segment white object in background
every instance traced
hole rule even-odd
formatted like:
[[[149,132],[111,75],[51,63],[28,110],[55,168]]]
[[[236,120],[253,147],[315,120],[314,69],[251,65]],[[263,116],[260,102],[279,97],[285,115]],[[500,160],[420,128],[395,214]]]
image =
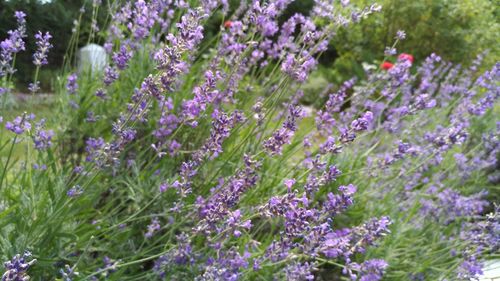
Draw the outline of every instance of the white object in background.
[[[107,55],[105,49],[101,46],[93,43],[84,47],[79,50],[78,59],[78,67],[80,74],[81,72],[91,70],[92,73],[101,72],[103,71],[107,63]]]
[[[483,275],[479,277],[479,281],[500,281],[500,260],[491,260],[485,262],[485,266],[483,269]]]

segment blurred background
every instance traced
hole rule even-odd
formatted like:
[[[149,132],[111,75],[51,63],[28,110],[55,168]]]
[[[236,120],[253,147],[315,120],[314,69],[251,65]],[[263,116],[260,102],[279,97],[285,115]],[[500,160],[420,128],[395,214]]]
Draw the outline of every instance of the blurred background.
[[[364,20],[359,24],[349,27],[348,31],[341,30],[330,44],[329,49],[321,56],[319,69],[314,76],[312,85],[322,88],[327,83],[338,84],[352,76],[363,76],[362,62],[376,63],[382,59],[384,48],[393,44],[395,32],[401,29],[407,32],[407,39],[398,45],[398,51],[412,54],[418,63],[431,53],[436,53],[448,61],[469,64],[479,53],[489,50],[490,54],[484,65],[490,65],[498,60],[500,41],[500,0],[423,0],[415,1],[393,0],[380,0],[376,3],[383,5],[383,11]],[[0,38],[5,38],[8,30],[15,28],[14,10],[23,10],[27,15],[28,35],[31,39],[38,30],[50,32],[53,36],[52,42],[54,46],[49,55],[49,65],[43,67],[39,76],[43,92],[51,92],[58,69],[62,66],[74,26],[75,20],[82,16],[82,25],[77,44],[81,47],[88,43],[91,20],[91,13],[81,13],[83,7],[91,7],[91,1],[79,0],[0,0]],[[14,83],[18,92],[26,92],[26,88],[33,78],[32,55],[35,50],[34,40],[27,40],[27,50],[19,54],[16,64],[18,69]],[[100,31],[94,41],[103,42],[106,35],[105,28],[108,19],[108,8],[112,1],[104,0],[97,21]],[[312,7],[315,0],[297,0],[292,3],[282,18],[285,19],[297,12],[307,13]],[[214,17],[206,27],[207,37],[216,34],[220,27],[221,18]],[[314,93],[316,87],[312,87],[303,102],[307,104],[317,100]],[[365,6],[375,2],[371,0],[350,0],[356,5]],[[237,7],[240,1],[232,1],[231,7]]]

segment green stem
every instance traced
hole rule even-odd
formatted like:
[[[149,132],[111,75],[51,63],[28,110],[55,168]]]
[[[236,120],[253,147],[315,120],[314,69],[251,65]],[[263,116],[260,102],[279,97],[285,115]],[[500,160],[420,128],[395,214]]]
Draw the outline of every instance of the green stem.
[[[3,169],[2,175],[0,178],[0,190],[1,190],[3,185],[3,181],[6,175],[7,169],[11,159],[14,147],[14,146],[16,143],[18,135],[17,134],[15,135],[10,148],[6,163]],[[24,113],[22,118],[21,123],[23,123],[26,115],[26,113]]]

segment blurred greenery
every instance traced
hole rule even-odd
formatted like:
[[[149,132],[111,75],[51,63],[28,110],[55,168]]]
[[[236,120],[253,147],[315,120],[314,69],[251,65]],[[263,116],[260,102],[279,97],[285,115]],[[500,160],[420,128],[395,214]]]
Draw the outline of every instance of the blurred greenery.
[[[386,46],[392,45],[397,30],[405,30],[408,38],[398,44],[398,51],[413,54],[417,63],[432,53],[436,53],[448,61],[468,64],[481,52],[489,49],[490,55],[485,65],[490,65],[498,60],[500,25],[499,21],[500,5],[499,0],[480,0],[472,1],[450,0],[421,0],[417,1],[384,0],[376,2],[384,7],[381,13],[362,20],[361,23],[340,30],[330,44],[329,48],[320,58],[321,72],[328,82],[338,84],[352,76],[363,76],[362,62],[373,62],[381,60]],[[5,38],[8,30],[15,28],[15,20],[12,13],[16,10],[24,10],[28,16],[28,34],[27,51],[20,54],[17,63],[18,72],[16,84],[18,89],[24,90],[33,79],[32,55],[35,50],[34,34],[39,30],[49,30],[54,37],[52,40],[54,47],[50,52],[49,66],[43,67],[40,77],[42,87],[46,90],[52,91],[55,72],[61,67],[72,35],[73,21],[78,18],[80,9],[84,4],[90,10],[90,1],[80,0],[54,0],[49,2],[36,0],[0,0],[0,38]],[[293,1],[282,17],[282,21],[295,13],[310,13],[314,0]],[[215,18],[206,25],[206,34],[209,39],[219,31],[221,18]],[[101,7],[97,25],[103,27],[107,20],[106,9]],[[373,0],[352,0],[352,4],[363,7],[373,4]],[[76,46],[82,46],[86,44],[89,34],[80,34]],[[91,13],[85,13],[83,22],[89,26]],[[239,5],[239,1],[231,1],[231,6],[234,10]],[[307,99],[317,100],[315,96]],[[109,1],[103,1],[104,7]],[[80,30],[90,30],[84,27]]]
[[[50,51],[48,59],[49,64],[41,68],[39,78],[43,91],[52,91],[55,75],[61,67],[70,43],[74,21],[78,19],[81,7],[88,1],[84,0],[54,0],[50,1],[28,0],[0,0],[0,40],[6,38],[8,31],[16,28],[16,21],[14,17],[14,11],[24,11],[27,15],[27,28],[26,51],[19,53],[16,58],[16,63],[17,73],[15,76],[17,90],[25,91],[28,84],[32,82],[35,68],[32,63],[32,55],[36,49],[34,35],[39,31],[45,32],[48,31],[53,37],[51,40],[53,47]],[[83,18],[84,27],[79,30],[89,31],[91,13],[84,13]],[[82,46],[86,44],[89,36],[88,32],[79,35],[77,46]],[[101,27],[106,18],[104,12],[103,16],[98,17],[98,23]],[[87,9],[90,9],[90,5],[86,4]],[[101,13],[106,9],[101,8]],[[104,6],[106,1],[102,1]]]
[[[337,34],[330,43],[327,51],[320,57],[319,71],[314,74],[304,91],[303,103],[319,107],[325,102],[325,97],[321,95],[321,91],[330,83],[338,87],[342,82],[355,77],[360,78],[364,77],[363,63],[372,64],[376,67],[380,64],[384,57],[384,48],[394,45],[396,32],[400,30],[406,31],[406,39],[399,42],[396,47],[398,53],[408,53],[413,55],[415,59],[414,64],[419,64],[428,56],[433,53],[439,54],[444,60],[468,66],[481,53],[488,52],[482,67],[486,70],[499,60],[500,48],[499,36],[500,32],[500,0],[490,0],[465,1],[457,0],[422,0],[416,1],[382,0],[376,2],[384,7],[379,14],[371,15],[359,23],[339,30]],[[368,6],[376,1],[369,0],[352,0],[351,3],[360,7]],[[309,1],[300,1],[297,10],[307,9]],[[392,62],[397,58],[389,58]]]
[[[439,54],[444,60],[466,65],[471,63],[477,55],[489,49],[488,61],[484,65],[490,65],[498,60],[500,51],[499,43],[500,25],[499,19],[500,6],[498,0],[477,0],[473,1],[451,0],[421,0],[417,1],[384,0],[376,2],[383,6],[381,15],[371,16],[360,23],[340,31],[331,43],[332,47],[338,52],[340,58],[325,65],[330,68],[329,78],[336,82],[348,79],[354,74],[360,75],[362,73],[361,62],[381,61],[385,47],[393,44],[397,30],[404,30],[408,37],[397,45],[398,53],[409,53],[414,56],[417,64],[432,53]],[[366,6],[374,1],[368,0],[355,0],[350,1],[360,6]]]

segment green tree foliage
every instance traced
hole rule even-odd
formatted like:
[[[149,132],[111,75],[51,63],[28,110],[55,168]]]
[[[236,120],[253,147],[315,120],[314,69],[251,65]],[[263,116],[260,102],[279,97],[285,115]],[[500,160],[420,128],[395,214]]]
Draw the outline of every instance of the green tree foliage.
[[[50,51],[48,59],[49,64],[43,67],[39,77],[43,88],[49,91],[56,71],[61,67],[71,38],[75,20],[79,17],[81,7],[88,1],[82,0],[55,0],[42,2],[38,0],[0,0],[0,40],[3,40],[7,35],[8,30],[14,29],[16,25],[15,19],[13,15],[15,10],[23,10],[27,15],[27,31],[28,37],[26,41],[26,51],[19,53],[16,59],[16,64],[18,71],[16,75],[16,87],[22,90],[33,80],[32,54],[36,51],[35,41],[33,36],[38,31],[49,31],[53,37],[51,40],[53,47]],[[81,46],[87,42],[88,34],[80,34],[78,45]],[[88,26],[90,22],[90,13],[85,13],[85,22]],[[106,16],[98,18],[99,24],[106,20]],[[81,28],[81,30],[89,30],[89,28]],[[90,2],[86,6],[90,9]]]
[[[468,64],[481,52],[489,50],[488,65],[498,60],[499,48],[500,44],[498,35],[500,31],[498,0],[479,0],[473,1],[451,0],[421,0],[417,1],[383,0],[377,2],[382,5],[383,9],[382,13],[365,20],[360,24],[339,32],[332,44],[339,54],[340,58],[333,63],[335,70],[331,76],[340,76],[345,78],[362,70],[359,66],[361,62],[371,62],[382,59],[384,47],[392,45],[397,30],[405,30],[408,38],[398,44],[398,52],[412,53],[419,62],[432,53],[437,53],[446,60]],[[359,5],[368,5],[374,1],[368,0],[356,0],[352,1]]]

